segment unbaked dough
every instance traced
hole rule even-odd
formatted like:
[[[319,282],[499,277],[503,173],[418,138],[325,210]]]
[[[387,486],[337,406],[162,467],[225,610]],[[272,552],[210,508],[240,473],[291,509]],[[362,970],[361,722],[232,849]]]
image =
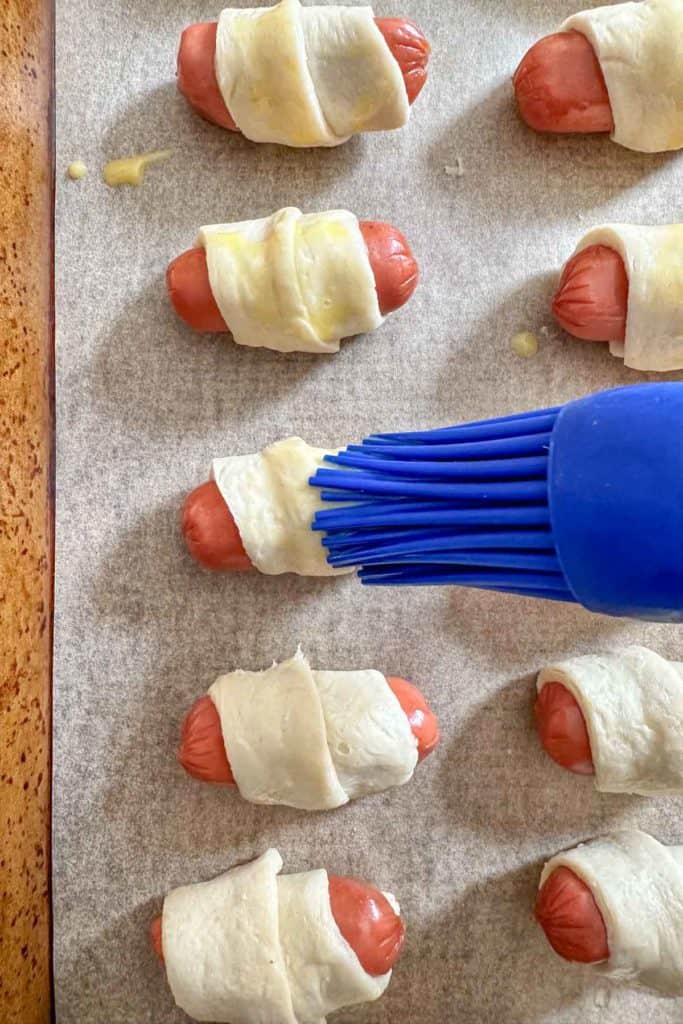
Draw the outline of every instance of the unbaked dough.
[[[683,369],[683,224],[664,226],[641,226],[621,224],[611,224],[596,228],[583,237],[576,249],[575,254],[591,246],[604,245],[618,252],[623,259],[629,281],[629,291],[625,342],[610,342],[610,353],[623,359],[626,366],[643,371],[667,371]]]
[[[646,833],[635,830],[619,832],[587,843],[552,858],[544,867],[540,882],[541,887],[555,868],[566,866],[589,886],[605,923],[610,954],[608,961],[595,968],[613,979],[642,986],[668,996],[683,996],[683,847],[667,847]]]
[[[375,1000],[382,995],[390,981],[391,972],[378,976],[369,975],[361,965],[354,951],[340,932],[332,913],[329,895],[329,879],[325,869],[279,877],[278,885],[281,942],[287,970],[294,1013],[300,1024],[322,1024],[326,1015],[341,1008]],[[398,905],[393,901],[395,912],[399,913]]]
[[[177,888],[165,897],[162,918],[162,944],[168,982],[177,1005],[197,1021],[227,1022],[237,1024],[297,1024],[280,940],[277,877],[283,865],[278,851],[270,850],[255,861],[232,869],[214,879]]]
[[[210,286],[219,309],[237,344],[285,352],[300,351],[320,354],[338,352],[341,339],[374,330],[383,322],[367,247],[356,217],[348,211],[335,210],[305,215],[293,206],[257,220],[206,226],[200,229],[199,243],[205,248]]]
[[[683,147],[683,0],[646,0],[601,7],[581,12],[567,19],[562,26],[563,31],[576,30],[586,36],[592,45],[601,66],[609,96],[614,122],[613,141],[631,149],[644,152],[677,150]]]
[[[294,147],[337,146],[357,132],[396,129],[408,122],[410,108],[401,70],[375,23],[371,7],[320,6],[302,7],[299,0],[284,0],[273,7],[253,9],[226,9],[220,15],[217,33],[215,67],[218,84],[227,108],[243,134],[252,141],[278,143]]]
[[[604,792],[622,792],[646,795],[683,794],[683,664],[668,661],[649,649],[634,644],[610,654],[581,656],[545,667],[538,676],[538,692],[550,681],[560,682],[572,693],[581,708],[589,735],[597,789]]]
[[[390,982],[391,972],[375,977],[367,974],[337,926],[330,906],[328,874],[323,870],[278,877],[283,860],[273,848],[255,861],[232,869],[210,881],[180,887],[165,897],[162,920],[162,942],[168,980],[177,1005],[198,1021],[226,1022],[230,1024],[324,1024],[325,1015],[339,1008],[377,999]],[[398,914],[396,899],[387,892],[386,896]]]
[[[308,810],[334,809],[357,797],[407,783],[412,776],[418,757],[416,740],[400,704],[381,673],[371,670],[352,672],[314,672],[299,649],[293,657],[262,672],[236,671],[218,678],[208,691],[219,714],[224,742],[233,775],[244,799],[260,804],[282,804]]]
[[[263,573],[272,575],[289,572],[301,575],[327,576],[353,572],[353,567],[336,569],[328,564],[320,533],[312,530],[313,518],[318,511],[335,506],[321,500],[319,490],[309,485],[309,480],[323,464],[324,456],[332,452],[310,446],[299,437],[291,437],[277,442],[254,454],[216,459],[212,462],[211,477],[215,481],[235,520],[244,548],[252,563]]]

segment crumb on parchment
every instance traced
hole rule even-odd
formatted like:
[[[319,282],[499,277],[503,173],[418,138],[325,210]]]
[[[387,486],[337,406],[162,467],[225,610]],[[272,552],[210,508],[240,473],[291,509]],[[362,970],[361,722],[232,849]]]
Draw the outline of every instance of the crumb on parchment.
[[[464,174],[464,169],[463,162],[460,156],[455,156],[453,164],[446,164],[444,167],[445,174],[449,176],[462,177]]]

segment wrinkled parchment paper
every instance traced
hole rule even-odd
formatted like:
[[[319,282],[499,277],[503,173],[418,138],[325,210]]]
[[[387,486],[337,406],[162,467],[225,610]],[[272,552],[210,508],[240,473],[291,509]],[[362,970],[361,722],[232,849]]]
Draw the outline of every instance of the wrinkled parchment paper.
[[[364,876],[399,895],[408,927],[407,949],[385,998],[336,1018],[366,1024],[635,1024],[680,1022],[681,1005],[606,985],[554,957],[530,914],[542,861],[557,850],[615,827],[640,826],[667,842],[683,842],[682,800],[603,796],[544,757],[531,726],[532,677],[545,660],[639,641],[680,660],[680,628],[608,620],[575,608],[459,589],[370,590],[351,579],[205,575],[186,555],[179,536],[178,509],[185,493],[206,478],[211,457],[252,451],[290,432],[327,447],[359,439],[372,430],[427,427],[558,403],[602,388],[644,379],[610,357],[605,347],[567,340],[551,323],[549,303],[558,268],[585,229],[605,219],[654,223],[681,220],[681,157],[631,154],[602,138],[539,138],[519,124],[511,103],[510,75],[527,47],[573,11],[572,0],[386,0],[379,13],[410,16],[420,23],[434,45],[429,82],[405,131],[354,139],[342,148],[307,152],[252,145],[194,117],[174,87],[175,48],[183,25],[217,15],[210,3],[58,0],[57,400],[58,462],[54,784],[55,986],[58,1024],[168,1024],[183,1021],[147,941],[147,928],[169,887],[209,877],[276,844],[290,872],[325,865],[331,872]],[[190,780],[174,760],[182,715],[219,672],[237,667],[256,669],[291,654],[298,642],[320,668],[374,667],[419,682],[442,722],[443,743],[407,787],[322,815],[250,806],[232,792]],[[195,336],[175,319],[164,292],[167,261],[192,244],[200,224],[262,216],[286,204],[312,211],[341,206],[403,228],[424,273],[414,300],[372,336],[346,343],[337,357],[284,356],[237,347],[221,336]],[[168,146],[175,150],[171,163],[150,169],[143,187],[111,190],[99,179],[105,159]],[[540,353],[526,362],[510,352],[508,339],[521,328],[539,332]],[[70,160],[84,159],[92,173],[78,184],[62,176]]]

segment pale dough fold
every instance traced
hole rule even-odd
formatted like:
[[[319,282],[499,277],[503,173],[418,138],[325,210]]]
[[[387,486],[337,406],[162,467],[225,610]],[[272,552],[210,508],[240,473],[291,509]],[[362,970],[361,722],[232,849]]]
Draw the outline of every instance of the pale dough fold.
[[[540,882],[541,887],[555,869],[565,865],[589,886],[606,926],[610,955],[607,961],[595,968],[611,979],[638,985],[668,996],[683,996],[683,847],[666,847],[648,834],[635,830],[619,832],[597,839],[554,857],[544,867]]]
[[[645,152],[660,152],[683,148],[683,0],[646,0],[600,7],[580,12],[566,20],[561,27],[565,31],[575,30],[586,36],[593,47],[603,72],[614,119],[613,140],[629,149]]]
[[[184,886],[172,891],[163,902],[162,938],[167,977],[177,1005],[196,1020],[232,1024],[324,1024],[327,1012],[379,998],[390,982],[391,972],[378,977],[368,975],[339,930],[330,907],[328,872],[321,870],[279,877],[283,859],[273,848],[255,861],[232,869],[210,881]],[[386,896],[398,914],[398,903],[387,892]]]
[[[417,743],[406,716],[382,673],[370,670],[354,672],[315,672],[299,649],[293,658],[260,672],[236,671],[218,678],[208,691],[218,711],[227,756],[242,797],[259,804],[281,804],[308,810],[334,809],[356,797],[406,783],[412,776],[417,760]]]
[[[263,573],[272,575],[291,572],[301,575],[326,576],[352,572],[353,568],[335,569],[328,564],[320,533],[312,530],[312,521],[317,511],[334,506],[321,500],[319,490],[309,485],[309,480],[323,464],[324,456],[332,452],[310,446],[296,436],[276,442],[255,454],[214,459],[210,476],[216,483],[234,518],[244,547],[252,563]]]
[[[215,60],[216,78],[225,103],[241,132],[252,141],[278,143],[294,147],[337,146],[357,132],[397,129],[408,121],[410,108],[401,70],[375,23],[371,7],[322,6],[302,7],[298,0],[284,0],[273,7],[252,9],[225,9],[219,17]]]
[[[354,951],[340,932],[331,910],[328,873],[324,870],[282,876],[278,881],[280,936],[295,1017],[302,1024],[324,1024],[326,1015],[341,1008],[375,1000],[384,992],[391,978],[391,971],[381,976],[370,976],[361,965]],[[393,908],[399,913],[398,906],[392,897]]]
[[[623,259],[629,281],[629,291],[625,342],[612,342],[609,349],[613,356],[623,358],[625,366],[644,371],[669,371],[683,368],[683,224],[664,226],[643,226],[620,224],[611,224],[595,228],[582,238],[574,253],[595,245],[604,245],[618,252]]]
[[[562,683],[574,696],[582,711],[589,735],[597,789],[604,792],[621,792],[648,795],[683,794],[683,664],[668,661],[649,649],[633,645],[610,654],[581,656],[545,667],[538,676],[537,687],[539,693],[545,684],[554,681]]]
[[[253,347],[263,347],[282,352],[300,351],[321,354],[338,352],[341,339],[375,330],[383,322],[368,252],[357,218],[349,211],[337,210],[305,215],[293,206],[261,219],[201,227],[198,241],[206,250],[209,280],[216,303],[237,344]]]
[[[162,942],[167,979],[177,1005],[197,1021],[227,1022],[237,1024],[297,1024],[280,940],[277,876],[283,865],[278,851],[270,850],[260,858],[248,864],[234,868],[209,881],[180,887],[168,894],[164,900],[162,919]]]

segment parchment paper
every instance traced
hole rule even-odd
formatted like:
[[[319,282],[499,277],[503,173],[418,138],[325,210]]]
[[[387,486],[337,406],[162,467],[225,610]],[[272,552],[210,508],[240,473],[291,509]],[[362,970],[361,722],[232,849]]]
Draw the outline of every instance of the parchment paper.
[[[531,723],[533,676],[545,660],[637,641],[681,659],[680,630],[599,618],[577,608],[457,589],[366,590],[356,581],[209,575],[196,568],[182,548],[177,515],[184,494],[206,478],[211,457],[250,451],[291,432],[324,446],[347,443],[377,429],[427,427],[558,403],[605,387],[642,380],[599,346],[569,340],[553,327],[548,307],[558,269],[586,228],[607,219],[652,223],[682,220],[680,157],[635,155],[601,138],[539,138],[519,124],[511,102],[510,76],[527,47],[576,9],[571,0],[387,0],[378,13],[413,17],[434,45],[429,82],[404,131],[358,138],[338,149],[304,152],[250,144],[198,119],[175,90],[176,43],[183,25],[217,15],[210,3],[58,0],[57,402],[58,485],[54,781],[55,986],[58,1024],[166,1024],[183,1021],[147,941],[147,928],[169,887],[204,878],[276,844],[289,871],[318,867],[368,878],[399,895],[408,925],[407,949],[385,998],[336,1019],[367,1024],[627,1024],[680,1022],[682,1006],[628,990],[612,990],[554,957],[530,914],[541,863],[557,850],[615,827],[640,826],[667,842],[683,842],[682,802],[596,795],[590,783],[559,770],[542,753]],[[298,642],[318,668],[375,667],[420,683],[442,721],[443,743],[407,787],[322,815],[250,806],[233,792],[192,781],[174,761],[182,715],[223,669],[261,667],[291,654]],[[240,348],[220,336],[195,336],[176,320],[165,295],[164,268],[205,223],[261,216],[290,203],[311,211],[346,205],[361,217],[392,221],[405,231],[422,266],[423,280],[413,300],[372,336],[346,343],[337,357],[284,356]],[[142,188],[108,189],[99,178],[105,159],[166,146],[176,149],[171,163],[151,169]],[[509,337],[519,329],[542,331],[539,356],[526,362],[509,352]],[[92,170],[80,184],[61,177],[69,161],[79,158]],[[461,159],[463,175],[447,174]]]

